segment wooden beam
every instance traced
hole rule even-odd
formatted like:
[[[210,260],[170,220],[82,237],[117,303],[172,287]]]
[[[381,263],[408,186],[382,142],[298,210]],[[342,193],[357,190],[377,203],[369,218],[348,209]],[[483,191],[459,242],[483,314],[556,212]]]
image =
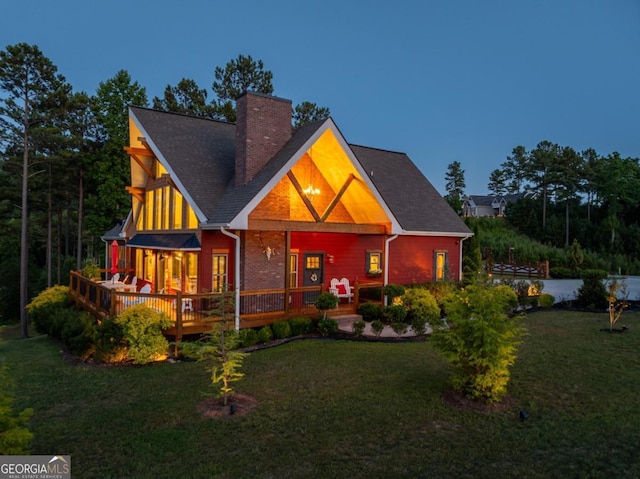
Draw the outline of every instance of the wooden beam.
[[[155,155],[149,150],[145,148],[141,148],[126,146],[123,147],[123,148],[125,152],[126,152],[131,155],[136,155],[144,157],[154,157]]]
[[[145,189],[143,188],[130,186],[126,186],[125,189],[133,196],[137,199],[142,202],[144,202],[145,198]]]
[[[327,218],[336,206],[344,194],[351,183],[355,178],[352,172],[339,191],[331,202],[326,209],[321,218],[321,222],[325,222]]]
[[[132,154],[130,153],[131,158],[140,166],[151,179],[155,179],[155,177],[152,171],[136,154]]]
[[[250,230],[273,231],[284,231],[325,232],[340,233],[371,234],[386,234],[391,225],[377,224],[330,223],[324,223],[280,220],[249,219],[248,226]]]
[[[303,190],[297,179],[290,170],[287,174],[294,187],[303,201],[314,218],[319,224],[323,221],[313,205]]]

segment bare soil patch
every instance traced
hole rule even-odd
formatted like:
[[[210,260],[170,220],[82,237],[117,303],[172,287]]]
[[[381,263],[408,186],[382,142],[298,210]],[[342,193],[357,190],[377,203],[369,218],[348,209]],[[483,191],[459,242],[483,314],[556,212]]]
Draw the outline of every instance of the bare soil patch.
[[[236,417],[241,417],[248,414],[257,407],[258,403],[257,399],[252,396],[244,394],[237,393],[227,398],[227,404],[225,407],[223,398],[207,398],[201,401],[197,407],[198,412],[207,418],[214,419],[230,419]]]

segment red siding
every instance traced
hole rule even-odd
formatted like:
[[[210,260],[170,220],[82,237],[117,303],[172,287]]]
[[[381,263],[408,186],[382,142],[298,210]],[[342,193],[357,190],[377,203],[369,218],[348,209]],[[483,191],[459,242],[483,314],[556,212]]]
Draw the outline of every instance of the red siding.
[[[405,284],[425,282],[434,280],[434,255],[436,251],[446,251],[448,259],[448,277],[455,281],[459,280],[460,254],[459,238],[443,237],[409,236],[399,236],[389,244],[389,282],[395,284]]]
[[[302,274],[302,261],[304,252],[320,252],[333,256],[334,262],[330,263],[325,255],[325,271],[324,284],[328,286],[332,277],[340,278],[346,277],[353,283],[356,279],[362,282],[367,280],[366,275],[366,252],[369,250],[384,251],[384,236],[376,235],[360,236],[356,234],[322,233],[303,233],[297,232],[291,234],[291,248],[299,251],[299,270]],[[300,276],[300,286],[303,280]]]
[[[215,250],[223,250],[229,253],[228,264],[228,280],[229,284],[234,284],[234,269],[235,243],[233,239],[217,231],[203,231],[201,241],[201,251],[199,259],[199,291],[201,292],[205,289],[210,290],[212,285],[212,252]]]

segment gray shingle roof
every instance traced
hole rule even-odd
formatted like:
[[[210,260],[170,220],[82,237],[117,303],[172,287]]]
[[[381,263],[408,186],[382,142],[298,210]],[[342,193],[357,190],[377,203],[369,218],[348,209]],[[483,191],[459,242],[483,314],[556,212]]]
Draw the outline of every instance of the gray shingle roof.
[[[350,145],[352,150],[366,171],[386,203],[405,231],[418,232],[442,232],[464,234],[470,234],[471,231],[406,154],[353,145]]]
[[[130,108],[149,136],[148,141],[157,147],[161,155],[168,163],[197,206],[206,216],[209,224],[228,224],[256,196],[322,125],[323,121],[313,123],[297,129],[290,140],[246,185],[234,186],[235,154],[235,124],[134,107]],[[409,158],[406,154],[359,146],[350,145],[355,156],[370,176],[371,180],[404,230],[414,232],[471,234],[469,229]]]

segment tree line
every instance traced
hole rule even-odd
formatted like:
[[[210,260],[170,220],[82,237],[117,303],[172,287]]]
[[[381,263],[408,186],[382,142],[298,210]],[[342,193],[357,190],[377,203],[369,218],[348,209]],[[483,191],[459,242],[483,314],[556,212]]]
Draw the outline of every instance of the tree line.
[[[575,242],[583,248],[599,254],[610,273],[640,274],[640,162],[638,158],[622,157],[617,151],[603,156],[591,148],[579,152],[569,146],[564,146],[544,140],[528,151],[524,146],[516,146],[502,164],[489,174],[488,189],[493,196],[513,195],[505,211],[505,219],[519,231],[545,244],[561,248],[568,248]],[[446,174],[447,201],[460,213],[465,196],[464,170],[458,161],[449,164]]]
[[[19,43],[0,50],[0,274],[3,280],[0,286],[0,323],[21,318],[24,336],[28,335],[25,307],[30,297],[46,287],[67,282],[69,269],[80,269],[86,257],[101,260],[105,248],[99,237],[126,218],[130,208],[130,198],[125,188],[130,183],[129,158],[123,149],[128,143],[128,105],[149,107],[146,89],[124,69],[99,84],[94,94],[74,90],[50,59],[35,45]],[[184,78],[176,85],[167,85],[162,97],[153,97],[151,107],[160,110],[231,122],[235,122],[235,100],[244,90],[273,95],[273,75],[262,62],[244,54],[213,70],[212,100],[208,100],[208,92],[191,79]],[[329,117],[329,109],[304,100],[293,108],[294,127]]]

